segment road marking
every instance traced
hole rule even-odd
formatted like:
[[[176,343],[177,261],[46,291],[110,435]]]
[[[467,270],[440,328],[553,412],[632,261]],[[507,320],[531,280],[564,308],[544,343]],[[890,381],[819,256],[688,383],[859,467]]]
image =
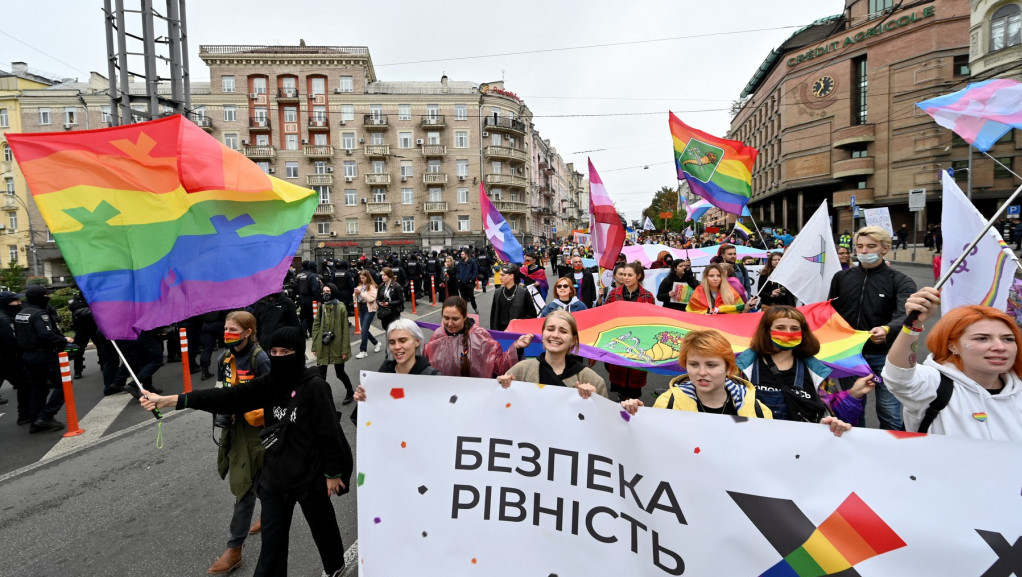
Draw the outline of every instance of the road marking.
[[[345,569],[342,576],[347,577],[358,574],[361,574],[360,567],[358,563],[358,538],[352,544],[345,552],[343,557]]]
[[[134,398],[129,394],[118,394],[120,395],[105,396],[80,422],[80,428],[84,429],[85,433],[77,436],[63,438],[48,452],[41,459],[45,460],[55,458],[83,446],[87,446],[101,438],[113,422],[128,404],[134,402]]]

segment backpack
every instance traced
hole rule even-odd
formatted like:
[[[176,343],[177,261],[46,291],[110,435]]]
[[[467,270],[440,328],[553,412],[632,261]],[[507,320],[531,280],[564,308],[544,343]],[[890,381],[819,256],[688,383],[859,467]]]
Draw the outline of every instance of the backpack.
[[[928,433],[928,430],[939,413],[948,405],[954,390],[954,384],[951,378],[941,372],[940,381],[937,390],[937,396],[929,405],[926,409],[918,430],[919,433]]]

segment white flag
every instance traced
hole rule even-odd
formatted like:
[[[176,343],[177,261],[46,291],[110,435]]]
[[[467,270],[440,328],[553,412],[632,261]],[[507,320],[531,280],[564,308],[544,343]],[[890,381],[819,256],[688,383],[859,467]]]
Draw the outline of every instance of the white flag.
[[[645,230],[656,230],[656,228],[654,224],[648,216],[647,216],[644,223],[643,228]]]
[[[941,309],[943,314],[957,307],[976,304],[989,306],[1002,310],[1006,309],[1009,290],[1012,282],[1015,256],[992,227],[970,252],[943,286],[941,292]],[[986,220],[956,184],[954,180],[946,171],[942,171],[943,187],[942,214],[942,225],[944,249],[941,265],[942,276],[986,224]]]
[[[805,225],[785,252],[769,279],[783,286],[800,300],[807,304],[823,301],[827,299],[832,278],[841,269],[831,233],[829,215],[826,200]]]

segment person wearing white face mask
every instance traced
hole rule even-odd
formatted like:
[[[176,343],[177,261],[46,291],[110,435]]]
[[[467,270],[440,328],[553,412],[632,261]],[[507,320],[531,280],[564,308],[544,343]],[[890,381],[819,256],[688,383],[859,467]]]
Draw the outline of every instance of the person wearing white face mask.
[[[855,234],[853,245],[860,266],[842,270],[833,276],[828,297],[835,309],[852,328],[870,332],[870,338],[864,345],[862,352],[874,375],[880,375],[886,361],[887,353],[898,334],[906,317],[905,302],[917,289],[915,282],[906,275],[893,269],[884,259],[892,244],[891,235],[880,227],[867,225]],[[882,429],[903,430],[901,405],[884,384],[876,385],[877,414]],[[850,388],[855,379],[842,379],[842,388]]]

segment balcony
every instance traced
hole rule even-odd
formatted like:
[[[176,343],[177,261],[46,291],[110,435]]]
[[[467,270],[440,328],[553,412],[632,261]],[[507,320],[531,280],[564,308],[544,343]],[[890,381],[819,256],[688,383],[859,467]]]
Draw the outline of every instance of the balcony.
[[[386,202],[368,202],[366,205],[366,214],[374,215],[377,214],[390,214],[392,211],[392,203]]]
[[[384,173],[369,173],[365,175],[365,183],[368,185],[391,185],[391,178],[390,174]]]
[[[428,115],[421,117],[421,127],[424,129],[438,129],[445,128],[445,117],[442,115]]]
[[[523,150],[509,147],[499,146],[488,146],[484,148],[484,154],[486,157],[501,158],[516,161],[525,162],[529,159],[527,153]]]
[[[832,167],[833,178],[845,178],[874,175],[875,158],[871,157],[863,157],[861,158],[851,158],[834,162]]]
[[[390,155],[390,149],[389,145],[366,145],[364,148],[364,153],[366,157],[386,157]]]
[[[528,209],[528,205],[523,202],[513,201],[493,200],[492,203],[502,214],[513,213],[525,214]]]
[[[332,146],[318,145],[306,145],[304,148],[304,154],[308,159],[316,158],[320,159],[329,158],[333,158],[334,150]]]
[[[333,185],[333,174],[312,174],[307,176],[307,185]]]
[[[422,155],[425,157],[442,157],[446,156],[446,146],[442,145],[424,145],[421,147]]]
[[[523,122],[506,118],[488,116],[484,120],[484,129],[489,130],[498,130],[516,133],[524,136],[526,132],[526,126]]]
[[[2,210],[7,211],[17,211],[19,208],[19,203],[17,198],[13,195],[8,194],[4,194],[4,199],[2,207]]]
[[[423,183],[427,185],[436,184],[446,184],[448,181],[448,177],[446,173],[440,173],[428,172],[423,175]]]
[[[308,127],[309,131],[329,131],[329,119],[325,116],[315,116],[313,117],[309,117],[308,122]]]
[[[211,119],[204,115],[189,114],[189,119],[199,127],[208,132],[212,132],[213,126]]]
[[[554,191],[552,187],[544,185],[538,186],[538,191],[545,196],[551,197],[554,195]]]
[[[367,130],[386,130],[389,128],[388,117],[387,115],[377,115],[369,114],[364,116],[364,128]]]
[[[424,203],[424,212],[428,214],[431,213],[446,213],[448,210],[448,203],[444,201],[438,201],[434,202],[428,202]]]
[[[279,88],[277,95],[277,102],[298,102],[300,96],[299,91],[295,88]]]
[[[0,163],[0,173],[8,173],[12,171],[12,161],[4,161]]]
[[[833,208],[839,208],[850,207],[851,196],[855,196],[857,205],[864,205],[868,206],[874,204],[874,190],[870,188],[863,189],[858,188],[844,191],[835,191],[833,195]]]
[[[334,207],[332,203],[321,203],[316,206],[316,208],[314,212],[314,216],[332,216],[334,213]]]
[[[488,185],[510,186],[514,187],[525,188],[528,183],[527,179],[521,176],[517,176],[508,174],[488,174],[484,176],[484,183]]]
[[[263,132],[271,130],[271,124],[269,118],[265,117],[254,117],[249,119],[250,132]]]
[[[275,149],[271,146],[244,146],[244,155],[251,159],[273,159],[275,156]]]
[[[866,124],[864,125],[855,125],[838,129],[832,133],[832,145],[835,149],[863,143],[875,142],[875,124]]]

